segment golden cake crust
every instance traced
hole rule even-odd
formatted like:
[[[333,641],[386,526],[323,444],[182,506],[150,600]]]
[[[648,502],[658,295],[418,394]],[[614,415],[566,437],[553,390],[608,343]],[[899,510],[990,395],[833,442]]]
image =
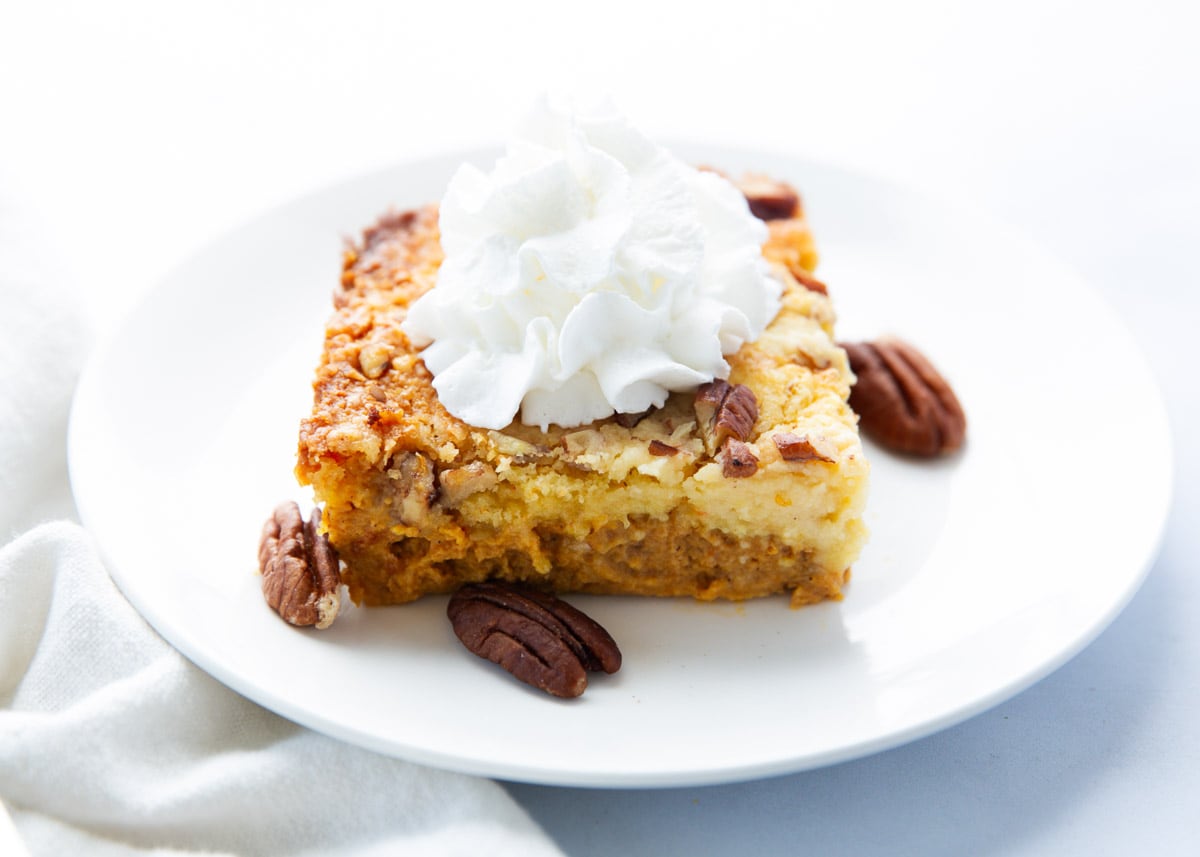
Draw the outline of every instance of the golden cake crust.
[[[732,477],[718,452],[706,447],[691,393],[672,393],[665,406],[636,419],[615,416],[580,427],[539,429],[515,422],[499,432],[469,426],[442,408],[420,354],[399,328],[412,302],[434,285],[441,258],[436,205],[385,216],[345,251],[344,268],[315,381],[313,411],[301,425],[296,475],[313,486],[331,540],[346,563],[344,578],[356,603],[397,604],[488,578],[529,581],[554,590],[738,599],[788,592],[794,605],[837,597],[866,536],[861,519],[868,470],[847,398],[852,378],[844,352],[833,343],[833,304],[811,275],[817,257],[803,213],[771,221],[763,253],[784,285],[781,311],[759,339],[730,356],[730,384],[747,386],[757,398],[758,418],[744,448],[757,462],[746,476]],[[787,460],[781,438],[816,440],[826,456]]]

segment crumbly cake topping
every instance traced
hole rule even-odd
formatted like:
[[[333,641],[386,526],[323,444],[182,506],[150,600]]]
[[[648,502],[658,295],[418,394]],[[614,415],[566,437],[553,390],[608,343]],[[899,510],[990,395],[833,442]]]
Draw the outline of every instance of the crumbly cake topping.
[[[361,242],[346,249],[342,288],[335,297],[336,312],[328,324],[326,352],[315,381],[316,409],[302,427],[300,471],[311,475],[324,461],[359,457],[372,466],[383,467],[417,451],[436,472],[442,504],[468,499],[476,491],[504,480],[513,469],[537,464],[551,484],[556,474],[599,472],[609,484],[642,478],[685,489],[696,502],[708,491],[725,492],[722,463],[706,450],[690,392],[674,394],[629,428],[615,417],[568,429],[552,425],[547,431],[515,422],[500,431],[472,427],[447,412],[439,401],[428,371],[400,326],[410,304],[433,286],[440,257],[437,208],[429,206],[414,212],[387,215],[366,232]],[[781,312],[759,339],[730,357],[732,384],[751,380],[759,406],[758,431],[743,439],[763,470],[791,474],[802,466],[785,460],[770,437],[779,433],[818,436],[841,457],[860,456],[859,442],[845,404],[850,382],[845,353],[830,340],[834,314],[828,296],[798,285],[787,264],[815,263],[809,234],[793,219],[772,222],[765,252],[785,285]],[[738,513],[713,509],[713,514],[737,529]],[[677,453],[666,457],[651,450],[652,443],[673,448]],[[546,491],[569,493],[569,487],[546,485]]]

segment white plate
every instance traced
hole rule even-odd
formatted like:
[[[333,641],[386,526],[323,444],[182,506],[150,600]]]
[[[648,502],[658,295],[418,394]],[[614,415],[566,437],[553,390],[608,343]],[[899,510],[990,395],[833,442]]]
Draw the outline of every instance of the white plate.
[[[874,448],[869,542],[844,600],[792,612],[782,598],[738,605],[616,598],[573,599],[614,634],[626,657],[619,674],[598,678],[578,701],[556,702],[463,650],[450,631],[441,598],[393,609],[349,609],[326,633],[292,629],[265,608],[254,571],[260,524],[285,496],[312,503],[291,478],[297,422],[310,406],[310,382],[339,269],[341,242],[390,206],[407,207],[438,198],[462,158],[491,163],[483,151],[411,163],[336,186],[275,210],[212,243],[168,276],[90,361],[76,396],[70,432],[71,475],[78,507],[125,595],[166,639],[215,678],[286,717],[357,744],[432,765],[491,776],[551,784],[645,786],[715,783],[795,771],[864,755],[952,725],[1016,693],[1067,660],[1103,629],[1135,591],[1154,555],[1169,504],[1171,455],[1165,412],[1149,370],[1115,314],[1071,273],[1001,225],[886,183],[784,155],[678,146],[685,156],[734,171],[756,169],[789,179],[803,190],[845,339],[899,333],[924,349],[960,392],[971,425],[965,453],[933,464],[902,460]]]

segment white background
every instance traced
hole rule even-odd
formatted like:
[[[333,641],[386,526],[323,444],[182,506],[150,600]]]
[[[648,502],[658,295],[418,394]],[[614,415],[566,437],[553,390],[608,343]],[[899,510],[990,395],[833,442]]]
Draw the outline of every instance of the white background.
[[[1159,377],[1175,432],[1176,494],[1162,552],[1140,593],[1107,632],[1069,664],[1018,697],[939,735],[867,759],[783,778],[729,786],[642,792],[512,786],[512,792],[569,854],[1191,854],[1200,852],[1200,647],[1197,515],[1198,357],[1200,209],[1200,12],[1190,3],[654,3],[552,3],[246,2],[173,5],[146,2],[24,3],[0,0],[0,180],[38,209],[62,246],[70,281],[101,335],[167,270],[199,246],[265,208],[336,180],[418,155],[498,141],[538,92],[548,88],[610,93],[640,126],[660,138],[704,140],[781,150],[890,177],[1012,222],[1085,276],[1123,315]],[[1114,438],[1105,468],[1137,467],[1137,438]],[[1088,335],[1062,319],[1063,337]]]

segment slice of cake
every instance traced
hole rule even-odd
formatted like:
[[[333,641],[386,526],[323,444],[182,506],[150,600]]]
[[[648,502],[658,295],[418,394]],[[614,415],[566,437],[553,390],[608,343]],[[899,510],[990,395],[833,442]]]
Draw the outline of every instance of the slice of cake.
[[[324,507],[324,527],[345,564],[344,579],[355,602],[371,605],[396,604],[486,580],[522,581],[553,591],[733,599],[788,593],[794,606],[838,597],[866,536],[862,518],[868,472],[848,398],[852,378],[845,353],[833,343],[833,307],[823,285],[812,276],[817,254],[798,198],[787,186],[759,180],[743,185],[752,205],[737,201],[766,239],[752,261],[768,279],[772,312],[756,336],[727,336],[727,377],[695,381],[674,362],[651,373],[654,384],[641,377],[614,392],[605,367],[590,369],[587,381],[562,380],[572,414],[608,413],[579,423],[553,416],[551,393],[525,396],[520,419],[511,409],[481,419],[471,402],[495,399],[528,364],[475,358],[462,346],[432,362],[441,367],[459,361],[435,381],[421,343],[406,324],[418,299],[438,287],[444,254],[446,216],[435,206],[384,216],[347,250],[315,384],[314,409],[301,427],[297,475]],[[468,333],[512,321],[515,305],[465,298],[442,307]],[[556,355],[591,348],[609,332],[585,328],[561,339]],[[621,343],[623,373],[645,337],[641,332]],[[554,272],[555,261],[542,255],[534,275],[539,283]],[[527,354],[534,323],[516,322]],[[694,347],[690,340],[668,346],[674,356]],[[715,317],[745,319],[722,304]],[[606,301],[615,274],[603,273]],[[476,359],[480,375],[464,371]],[[508,296],[522,301],[533,288]],[[470,264],[492,264],[484,254]],[[746,301],[744,316],[759,312]]]
[[[762,335],[730,357],[730,382],[753,393],[758,415],[742,439],[729,434],[716,447],[713,404],[697,393],[674,392],[663,407],[638,415],[617,415],[579,427],[542,429],[515,423],[502,430],[475,429],[444,410],[418,352],[400,328],[409,304],[434,285],[441,255],[436,207],[381,218],[345,256],[345,267],[316,380],[314,410],[301,429],[297,474],[324,506],[325,527],[346,565],[344,579],[355,602],[387,605],[454,590],[466,582],[496,579],[531,581],[555,590],[739,599],[788,592],[794,606],[838,596],[866,536],[862,520],[868,469],[847,401],[851,380],[845,353],[832,342],[833,305],[807,271],[816,262],[811,238],[802,216],[771,221],[765,256],[784,285],[781,310]]]

